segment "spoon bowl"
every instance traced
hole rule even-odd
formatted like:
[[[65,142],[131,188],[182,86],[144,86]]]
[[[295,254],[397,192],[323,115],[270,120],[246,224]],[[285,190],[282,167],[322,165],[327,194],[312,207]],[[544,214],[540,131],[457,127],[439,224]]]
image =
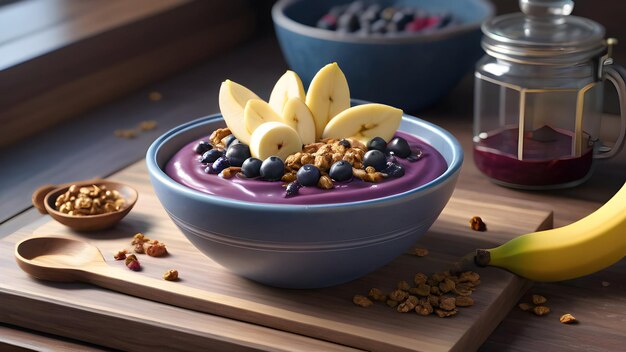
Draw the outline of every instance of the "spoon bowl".
[[[112,227],[124,218],[128,214],[135,204],[138,198],[138,192],[133,188],[125,184],[99,179],[88,180],[56,185],[46,185],[39,188],[33,193],[32,198],[33,205],[43,214],[48,214],[58,222],[75,230],[82,231],[93,231],[100,230]],[[125,201],[123,208],[118,211],[103,214],[79,216],[69,215],[58,210],[55,205],[56,198],[67,191],[71,185],[75,185],[79,187],[86,187],[93,185],[105,185],[110,190],[114,190],[118,191]]]
[[[105,264],[104,259],[98,249],[94,246],[84,241],[63,237],[33,237],[25,240],[16,244],[15,253],[16,260],[21,269],[33,276],[45,280],[69,282],[79,280],[78,275],[81,268],[85,268],[89,266]]]

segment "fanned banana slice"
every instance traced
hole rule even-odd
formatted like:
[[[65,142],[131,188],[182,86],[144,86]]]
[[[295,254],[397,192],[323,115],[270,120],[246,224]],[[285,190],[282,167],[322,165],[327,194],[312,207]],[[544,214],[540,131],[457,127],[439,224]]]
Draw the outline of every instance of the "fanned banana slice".
[[[339,67],[337,63],[331,63],[319,70],[312,80],[306,96],[306,103],[311,111],[315,121],[316,129],[316,138],[320,138],[328,122],[341,112],[350,107],[350,94],[348,84],[345,76]]]
[[[302,99],[296,97],[288,99],[283,110],[282,116],[285,123],[297,131],[303,144],[315,143],[315,132],[316,128],[312,113],[311,112],[308,107]]]
[[[393,136],[398,129],[402,118],[403,111],[387,105],[374,103],[370,104],[365,104],[352,107],[340,113],[336,116],[327,124],[322,136],[324,138],[343,138],[352,137],[360,141],[365,144],[375,137],[380,137],[388,142]]]
[[[278,114],[282,113],[286,102],[291,98],[299,98],[305,101],[305,91],[300,77],[293,71],[287,70],[279,79],[276,83],[270,95],[269,104]]]
[[[278,122],[282,122],[283,120],[280,115],[273,110],[268,103],[260,99],[252,99],[247,102],[244,109],[244,123],[247,131],[251,134],[254,132],[257,127],[264,123],[273,121]]]
[[[263,160],[271,156],[279,156],[284,162],[288,156],[302,150],[302,142],[296,130],[281,122],[266,122],[257,127],[252,134],[249,146],[252,156],[257,158]]]
[[[245,87],[230,80],[226,80],[221,85],[219,93],[219,105],[221,113],[228,127],[233,135],[242,143],[249,144],[251,135],[245,127],[243,113],[247,102],[252,99],[260,99],[257,95]]]

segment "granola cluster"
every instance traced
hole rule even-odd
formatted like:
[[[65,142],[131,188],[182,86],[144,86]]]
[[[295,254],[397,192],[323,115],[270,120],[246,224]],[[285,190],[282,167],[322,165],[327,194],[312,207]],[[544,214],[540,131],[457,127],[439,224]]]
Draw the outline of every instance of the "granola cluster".
[[[356,178],[366,182],[376,183],[388,178],[396,178],[404,176],[405,168],[398,158],[414,162],[420,160],[424,154],[417,148],[412,149],[407,140],[397,135],[388,142],[379,136],[369,140],[367,145],[355,138],[327,138],[305,145],[298,151],[285,156],[268,156],[261,160],[253,156],[250,147],[238,141],[229,128],[218,128],[212,132],[207,140],[199,140],[193,148],[194,153],[207,174],[214,174],[226,179],[239,175],[246,178],[252,178],[271,182],[282,181],[285,188],[285,197],[295,196],[302,187],[316,187],[322,189],[334,189],[334,182],[348,181]]]
[[[383,303],[401,313],[414,312],[419,315],[426,316],[433,313],[442,318],[456,315],[459,307],[468,307],[473,305],[474,301],[471,297],[472,292],[480,285],[480,275],[469,270],[456,275],[446,271],[428,276],[422,273],[415,274],[412,285],[405,281],[400,281],[397,285],[396,289],[387,294],[377,288],[370,289],[367,297],[359,295],[354,296],[353,303],[360,306],[365,307],[372,305],[375,301]]]
[[[124,260],[125,264],[130,270],[137,271],[141,270],[141,266],[136,254],[147,254],[148,256],[157,257],[165,256],[168,252],[164,243],[157,240],[153,240],[140,233],[138,233],[133,236],[131,243],[134,254],[129,254],[130,252],[126,249],[120,250],[113,254],[114,259],[119,261]],[[170,281],[178,281],[178,271],[174,269],[170,269],[163,274],[163,279]]]
[[[324,189],[331,189],[334,183],[328,174],[331,166],[338,161],[345,161],[352,165],[353,169],[353,176],[367,182],[380,182],[387,176],[381,172],[377,172],[373,167],[363,167],[363,158],[367,149],[365,145],[356,139],[348,138],[343,140],[335,139],[325,139],[320,142],[305,145],[301,151],[287,157],[285,161],[285,172],[281,180],[288,183],[296,180],[296,175],[299,169],[304,165],[311,164],[317,167],[320,171],[322,175],[316,187]]]
[[[137,233],[133,238],[131,244],[135,253],[142,254],[146,254],[153,257],[159,257],[163,256],[168,253],[165,244],[157,240],[153,240],[147,237],[141,233]]]
[[[533,294],[531,298],[532,303],[523,302],[518,304],[518,307],[522,310],[531,312],[538,316],[547,315],[552,310],[546,305],[547,301],[548,301],[546,297],[537,294]]]
[[[104,214],[119,211],[124,207],[125,201],[117,190],[108,190],[105,185],[93,185],[86,187],[79,187],[76,185],[71,185],[66,192],[58,196],[55,201],[55,205],[56,209],[63,213],[73,216],[80,216]]]
[[[531,303],[527,302],[522,302],[517,305],[520,310],[530,312],[537,316],[543,316],[548,314],[552,311],[547,305],[548,299],[542,295],[534,294],[530,298]],[[567,313],[562,315],[559,319],[560,322],[564,324],[577,324],[578,320],[571,314]]]

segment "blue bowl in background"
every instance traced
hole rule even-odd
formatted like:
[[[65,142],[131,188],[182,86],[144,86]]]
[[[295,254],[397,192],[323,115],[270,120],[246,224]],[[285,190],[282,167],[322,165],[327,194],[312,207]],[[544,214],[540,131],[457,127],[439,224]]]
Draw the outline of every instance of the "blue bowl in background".
[[[225,268],[239,275],[268,285],[289,288],[317,288],[330,286],[354,280],[383,266],[411,247],[432,225],[450,198],[455,186],[463,159],[463,151],[458,141],[450,133],[435,125],[405,114],[399,129],[417,136],[434,147],[442,154],[448,165],[444,173],[429,183],[405,192],[371,200],[332,204],[304,205],[267,204],[233,200],[196,191],[175,181],[164,172],[165,166],[174,154],[191,141],[208,135],[212,131],[225,125],[220,114],[193,120],[170,130],[154,141],[147,152],[146,161],[152,185],[158,198],[170,217],[195,247]]]
[[[409,6],[425,10],[430,13],[449,13],[461,22],[435,31],[424,33],[402,33],[396,36],[362,36],[350,33],[344,34],[314,27],[316,23],[332,6],[352,2],[348,0],[319,0],[315,1],[299,0],[280,0],[272,8],[272,17],[279,42],[289,67],[300,75],[306,87],[319,69],[329,63],[337,62],[347,77],[352,97],[365,100],[383,103],[401,108],[407,111],[414,111],[430,106],[446,96],[462,77],[473,69],[476,62],[483,54],[480,44],[482,22],[491,17],[494,11],[492,5],[486,0],[387,0],[375,1],[383,6]]]

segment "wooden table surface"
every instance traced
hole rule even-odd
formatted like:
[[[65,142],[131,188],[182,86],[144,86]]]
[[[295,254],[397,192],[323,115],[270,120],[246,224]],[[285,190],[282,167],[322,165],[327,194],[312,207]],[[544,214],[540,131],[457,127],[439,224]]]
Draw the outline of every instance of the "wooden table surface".
[[[32,138],[0,151],[0,164],[5,166],[6,177],[0,180],[0,208],[8,212],[0,226],[0,238],[42,216],[29,206],[30,192],[42,183],[67,181],[108,175],[143,157],[148,146],[154,138],[168,129],[183,122],[218,111],[217,94],[221,80],[230,78],[251,88],[262,97],[267,97],[275,81],[287,67],[273,38],[261,38],[194,68],[85,115],[78,120],[61,124]],[[486,351],[533,351],[538,349],[568,351],[623,351],[626,337],[626,259],[611,268],[581,279],[551,284],[535,284],[529,292],[546,295],[553,312],[545,317],[537,317],[514,308],[480,349]],[[472,99],[472,76],[468,76],[440,105],[416,114],[449,130],[459,139],[467,154],[459,181],[464,188],[482,191],[485,198],[503,197],[513,204],[517,199],[534,201],[553,208],[555,226],[561,226],[586,216],[611,197],[626,180],[626,148],[614,159],[597,163],[594,175],[588,182],[574,189],[548,192],[524,192],[496,186],[483,177],[474,166],[471,153]],[[49,349],[69,350],[69,345],[78,350],[82,347],[97,351],[97,346],[87,346],[82,343],[0,324],[0,351],[12,345],[34,350]],[[134,127],[138,122],[149,119],[158,121],[158,130],[142,133],[133,140],[116,139],[113,134],[114,129]],[[577,325],[562,325],[557,318],[564,313],[572,313],[582,322]],[[148,93],[159,90],[164,99],[150,102]],[[62,149],[58,141],[65,141]]]

